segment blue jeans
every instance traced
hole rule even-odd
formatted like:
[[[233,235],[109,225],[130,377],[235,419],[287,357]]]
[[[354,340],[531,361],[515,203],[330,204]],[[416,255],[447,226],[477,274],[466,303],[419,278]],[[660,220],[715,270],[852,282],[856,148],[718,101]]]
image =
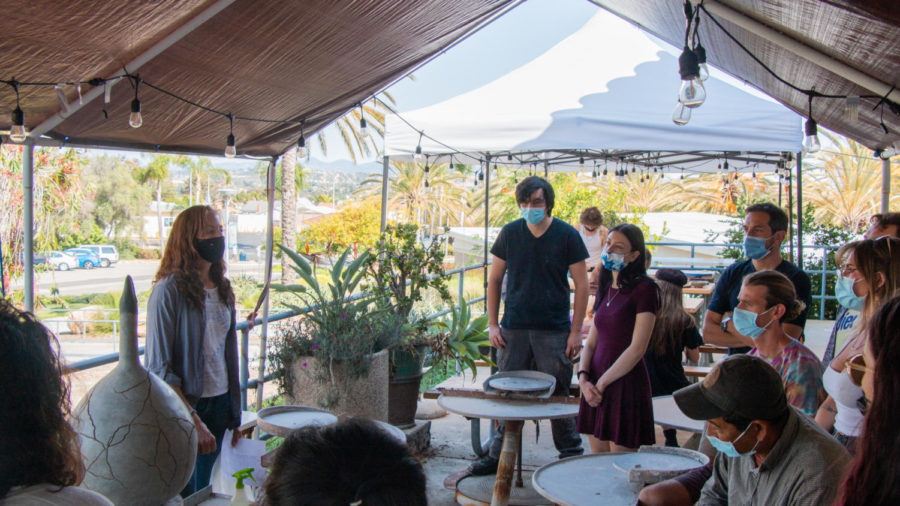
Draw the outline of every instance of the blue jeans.
[[[573,372],[573,363],[565,354],[569,331],[517,330],[501,328],[501,336],[506,344],[504,349],[498,351],[498,367],[500,371],[527,370],[534,370],[552,375],[556,378],[556,387],[553,395],[568,395]],[[575,417],[563,419],[551,419],[551,428],[554,444],[561,458],[571,457],[583,454],[582,440],[576,429]],[[504,428],[504,423],[500,421],[491,444],[489,455],[499,459]]]
[[[201,398],[194,407],[201,419],[216,439],[216,451],[206,454],[198,454],[192,476],[180,495],[184,498],[204,488],[209,485],[213,465],[220,451],[224,434],[226,429],[226,421],[230,408],[230,397],[228,392],[215,397]]]

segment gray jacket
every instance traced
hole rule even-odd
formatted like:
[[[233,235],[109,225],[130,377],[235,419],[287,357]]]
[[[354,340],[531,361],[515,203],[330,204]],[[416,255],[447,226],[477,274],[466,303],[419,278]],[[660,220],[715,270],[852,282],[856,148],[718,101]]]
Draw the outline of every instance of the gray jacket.
[[[178,291],[174,277],[170,275],[158,281],[153,288],[148,303],[146,323],[146,341],[144,361],[146,368],[174,387],[179,387],[189,402],[194,406],[203,392],[203,370],[204,360],[202,349],[206,324],[204,308],[194,308]],[[231,324],[226,338],[225,355],[228,387],[231,403],[230,417],[226,422],[227,428],[234,428],[240,425],[241,416],[237,342],[236,333],[236,311],[230,306]]]

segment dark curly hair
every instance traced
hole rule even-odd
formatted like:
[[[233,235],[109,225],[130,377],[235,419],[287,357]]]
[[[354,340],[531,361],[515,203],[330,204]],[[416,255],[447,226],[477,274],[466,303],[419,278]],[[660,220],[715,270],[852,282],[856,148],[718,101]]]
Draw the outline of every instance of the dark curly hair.
[[[205,299],[203,284],[200,279],[196,266],[201,257],[193,245],[202,230],[203,222],[208,213],[217,214],[211,206],[199,205],[184,210],[175,218],[154,282],[157,282],[166,276],[173,275],[178,291],[196,308],[202,307]],[[225,276],[226,267],[224,259],[219,262],[211,265],[209,271],[209,278],[216,286],[219,299],[228,306],[234,305],[234,294],[229,281]]]
[[[359,501],[368,506],[426,506],[426,479],[421,464],[410,455],[408,448],[370,420],[354,418],[326,427],[311,426],[299,429],[286,438],[276,455],[265,485],[265,506],[292,505],[343,506]]]
[[[649,280],[647,273],[647,263],[646,259],[649,252],[646,248],[643,233],[636,225],[624,223],[609,229],[608,242],[614,232],[622,233],[630,244],[633,251],[638,251],[639,255],[636,259],[628,264],[619,272],[618,283],[624,292],[628,293],[643,280]],[[599,307],[602,297],[612,282],[612,272],[604,267],[602,267],[600,275],[598,288],[594,306],[595,312]],[[654,282],[653,286],[658,296],[659,291],[658,287]]]
[[[65,376],[65,366],[60,362],[58,340],[49,330],[38,322],[33,314],[20,311],[5,299],[0,299],[0,386],[3,392],[0,396],[0,492],[0,500],[15,486],[28,486],[47,483],[64,487],[78,484],[84,476],[84,470],[77,435],[67,421],[67,417],[71,412],[69,384]]]

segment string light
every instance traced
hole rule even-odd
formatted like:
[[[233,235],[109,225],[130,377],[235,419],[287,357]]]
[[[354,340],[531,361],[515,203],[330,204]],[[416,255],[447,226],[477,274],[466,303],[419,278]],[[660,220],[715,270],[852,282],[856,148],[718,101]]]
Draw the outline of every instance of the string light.
[[[809,108],[808,119],[805,125],[805,137],[802,144],[803,148],[807,153],[812,154],[817,152],[822,148],[817,135],[817,124],[812,115],[812,104],[813,96],[812,92],[809,96]]]
[[[361,102],[359,106],[360,110],[359,135],[360,139],[364,139],[368,137],[370,133],[367,123],[364,117],[364,108]]]
[[[304,126],[305,120],[302,120],[300,126],[301,133],[297,143],[298,149],[298,155],[301,159],[306,158],[310,155],[306,146],[306,141],[304,133]]]
[[[420,132],[420,135],[418,143],[415,149],[414,159],[416,163],[421,163],[424,159],[422,152],[421,142],[424,132]]]
[[[429,172],[430,168],[428,162],[428,157],[426,154],[425,160],[424,173],[427,175]]]
[[[141,103],[138,97],[138,91],[141,79],[135,75],[134,80],[135,96],[131,103],[131,112],[129,116],[129,125],[133,128],[139,128],[142,126]]]
[[[16,107],[12,113],[12,123],[9,138],[12,141],[18,143],[24,143],[27,137],[27,131],[24,123],[24,113],[20,106],[19,99],[19,83],[14,80],[11,83],[16,95]]]
[[[672,115],[672,120],[676,125],[683,126],[689,122],[691,118],[691,111],[692,109],[684,104],[679,100],[674,109]]]
[[[583,172],[585,169],[584,165],[585,161],[584,157],[582,156],[580,157],[579,158],[579,172]]]
[[[235,138],[233,134],[233,122],[234,116],[231,114],[228,115],[230,127],[230,131],[226,141],[226,148],[224,153],[225,157],[229,158],[233,158],[237,155],[235,143]]]

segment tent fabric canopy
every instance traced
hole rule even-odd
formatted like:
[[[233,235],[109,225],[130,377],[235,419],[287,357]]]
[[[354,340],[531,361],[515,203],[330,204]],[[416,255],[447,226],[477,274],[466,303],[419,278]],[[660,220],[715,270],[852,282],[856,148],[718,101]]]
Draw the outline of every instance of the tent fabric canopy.
[[[705,82],[708,97],[704,105],[692,111],[692,118],[686,126],[678,126],[671,120],[679,85],[677,49],[667,48],[627,22],[606,11],[600,9],[585,26],[531,62],[478,89],[422,109],[386,117],[385,154],[393,158],[410,158],[419,143],[419,132],[424,132],[421,148],[432,160],[447,161],[452,152],[467,153],[477,158],[489,152],[505,164],[509,152],[515,162],[526,164],[536,159],[540,169],[545,160],[553,170],[577,169],[581,158],[620,160],[648,167],[667,166],[666,171],[715,171],[726,153],[744,162],[733,166],[753,170],[772,170],[783,152],[799,152],[802,135],[801,118],[768,98],[751,94],[713,76]],[[627,53],[604,49],[617,47],[629,47]]]
[[[777,74],[796,86],[824,94],[860,96],[865,95],[889,96],[894,105],[900,103],[900,12],[896,1],[862,0],[705,0],[704,5],[721,25]],[[808,99],[806,94],[797,91],[780,82],[737,46],[705,13],[701,12],[700,36],[709,63],[765,92],[801,115],[808,116]],[[881,127],[881,107],[873,109],[880,100],[873,98],[861,99],[857,121],[845,116],[843,99],[816,98],[813,102],[813,117],[818,124],[853,139],[874,150],[886,148],[900,138],[900,108],[895,112],[885,105],[883,118],[888,134]],[[632,22],[644,30],[678,47],[683,46],[685,26],[682,0],[590,0],[596,4]],[[846,72],[840,74],[826,68],[828,61],[812,61],[789,50],[748,27],[760,25],[820,54],[822,58],[848,67],[879,83],[875,90],[862,86]],[[730,11],[735,17],[744,18],[746,26],[738,26],[721,11]]]
[[[336,2],[321,0],[263,2],[248,0],[72,1],[33,0],[6,10],[0,22],[4,40],[0,46],[1,78],[29,82],[61,82],[108,78],[126,71],[175,94],[227,114],[275,120],[305,121],[304,132],[308,136],[479,26],[516,4],[514,0],[411,0]],[[21,104],[29,130],[44,124],[44,135],[76,145],[221,155],[229,130],[229,119],[187,104],[142,85],[138,96],[142,103],[143,127],[134,130],[127,125],[131,101],[134,97],[133,81],[127,78],[112,86],[109,104],[104,105],[103,95],[81,104],[76,86],[63,87],[68,103],[79,109],[57,123],[53,118],[62,108],[53,87],[20,86]],[[297,142],[301,125],[236,120],[233,128],[239,155],[276,156]],[[0,110],[13,111],[16,96],[8,85],[0,93]],[[0,130],[10,129],[10,115],[0,114]],[[128,64],[144,56],[147,62],[129,69]],[[164,48],[156,54],[144,55],[161,44]],[[91,86],[83,85],[82,97],[91,93]]]

